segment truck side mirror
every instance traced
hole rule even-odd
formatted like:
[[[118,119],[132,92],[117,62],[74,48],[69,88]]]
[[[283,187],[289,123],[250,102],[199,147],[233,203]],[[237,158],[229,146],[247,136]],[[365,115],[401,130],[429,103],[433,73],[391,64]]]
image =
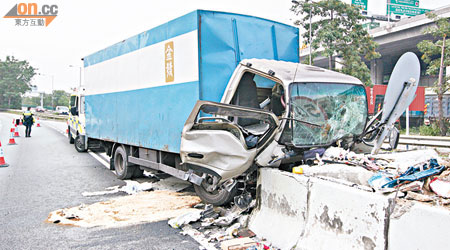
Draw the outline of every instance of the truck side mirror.
[[[78,115],[77,108],[75,107],[71,107],[70,111],[73,116],[77,116]]]

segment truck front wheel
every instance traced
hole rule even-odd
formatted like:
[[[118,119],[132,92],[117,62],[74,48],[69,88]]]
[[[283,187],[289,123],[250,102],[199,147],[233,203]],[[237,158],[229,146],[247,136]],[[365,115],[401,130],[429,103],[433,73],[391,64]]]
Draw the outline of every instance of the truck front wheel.
[[[119,146],[116,150],[114,154],[114,166],[116,174],[118,178],[123,180],[125,179],[129,179],[133,176],[134,170],[135,172],[134,166],[129,166],[127,155],[125,148],[123,146]]]
[[[211,204],[216,206],[220,206],[225,205],[232,201],[235,195],[236,197],[237,190],[236,186],[229,192],[226,190],[222,188],[218,187],[217,190],[211,191],[213,192],[209,192],[202,186],[194,185],[194,188],[197,195],[206,203]]]
[[[82,136],[78,135],[77,135],[74,142],[75,149],[79,152],[86,152],[87,150],[85,148],[85,144]]]

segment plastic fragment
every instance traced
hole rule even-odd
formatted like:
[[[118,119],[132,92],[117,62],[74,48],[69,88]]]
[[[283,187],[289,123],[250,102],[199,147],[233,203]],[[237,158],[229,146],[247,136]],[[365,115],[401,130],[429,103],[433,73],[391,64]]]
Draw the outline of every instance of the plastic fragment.
[[[190,213],[184,214],[175,218],[170,219],[168,222],[169,225],[173,228],[179,228],[184,225],[188,224],[192,222],[198,221],[201,217],[201,213],[202,211],[198,210],[200,211],[195,211]]]

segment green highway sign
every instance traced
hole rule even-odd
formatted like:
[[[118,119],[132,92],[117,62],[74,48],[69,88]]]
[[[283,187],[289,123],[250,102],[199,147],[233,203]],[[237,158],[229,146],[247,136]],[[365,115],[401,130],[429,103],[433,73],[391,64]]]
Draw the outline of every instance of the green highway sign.
[[[390,3],[393,4],[408,6],[415,7],[419,7],[419,0],[390,0]]]
[[[368,0],[352,0],[352,5],[360,6],[362,9],[363,10],[367,10],[368,2]]]
[[[387,15],[392,14],[390,13],[401,15],[414,16],[423,14],[430,11],[429,9],[425,9],[413,7],[406,6],[400,5],[388,5],[387,11]]]

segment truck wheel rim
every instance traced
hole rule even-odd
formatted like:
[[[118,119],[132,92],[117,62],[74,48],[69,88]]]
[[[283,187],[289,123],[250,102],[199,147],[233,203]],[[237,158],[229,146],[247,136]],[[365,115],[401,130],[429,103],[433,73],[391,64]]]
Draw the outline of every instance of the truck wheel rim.
[[[121,154],[118,154],[116,157],[115,161],[115,165],[118,172],[118,173],[122,173],[124,168],[123,169],[123,165],[124,163],[123,158]]]
[[[76,145],[78,149],[82,149],[81,144],[82,144],[81,139],[79,136],[76,141]]]

